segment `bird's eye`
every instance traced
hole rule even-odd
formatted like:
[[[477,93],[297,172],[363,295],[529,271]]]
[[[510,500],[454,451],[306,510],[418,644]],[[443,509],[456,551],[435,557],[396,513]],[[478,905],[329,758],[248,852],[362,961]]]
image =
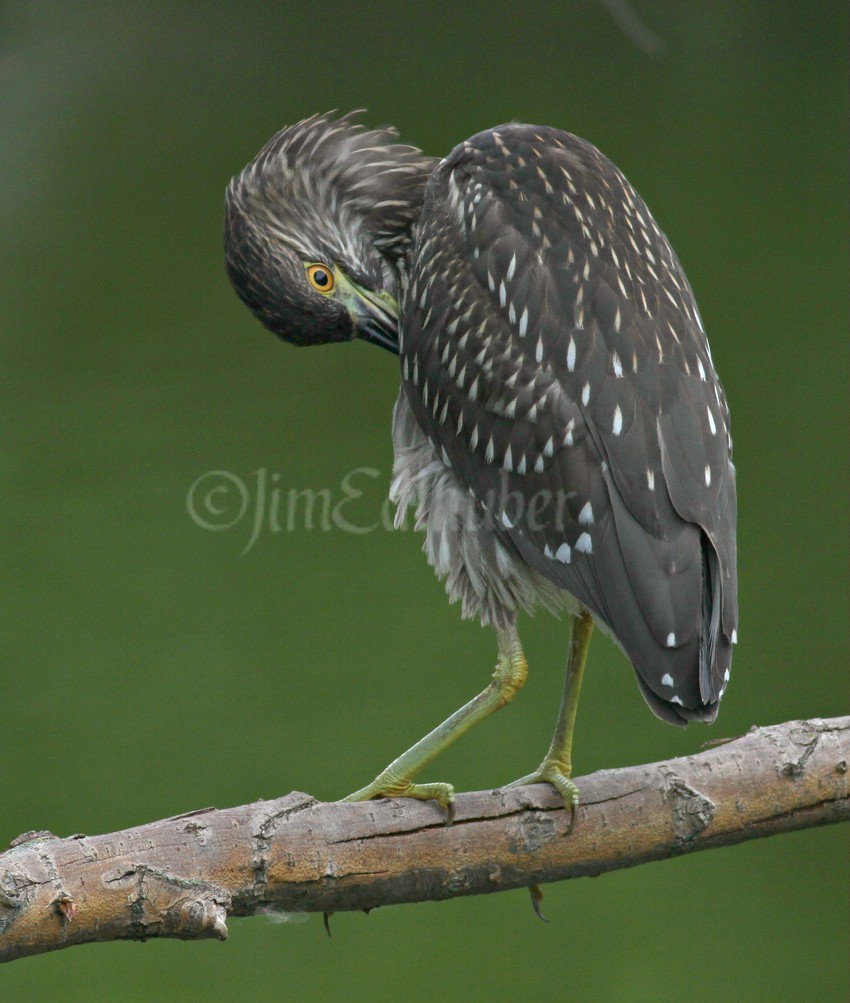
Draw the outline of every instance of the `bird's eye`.
[[[325,294],[329,293],[333,290],[335,282],[333,274],[330,268],[321,264],[313,264],[307,267],[307,277],[309,282],[314,289],[319,292]]]

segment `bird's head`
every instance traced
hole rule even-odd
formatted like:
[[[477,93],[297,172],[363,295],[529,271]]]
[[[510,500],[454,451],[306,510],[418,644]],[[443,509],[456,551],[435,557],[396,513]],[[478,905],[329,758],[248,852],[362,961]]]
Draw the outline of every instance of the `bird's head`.
[[[337,119],[324,115],[311,117],[276,134],[227,188],[224,238],[227,273],[238,295],[266,327],[293,344],[308,345],[354,340],[357,336],[397,352],[397,302],[400,260],[410,242],[411,226],[421,208],[426,180],[437,162],[412,147],[400,144],[392,129],[366,130],[347,116]]]

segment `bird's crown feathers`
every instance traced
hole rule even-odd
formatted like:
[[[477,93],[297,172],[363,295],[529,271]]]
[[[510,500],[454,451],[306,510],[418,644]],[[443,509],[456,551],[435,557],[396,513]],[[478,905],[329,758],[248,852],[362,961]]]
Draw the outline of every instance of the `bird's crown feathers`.
[[[399,142],[397,131],[390,127],[367,129],[355,120],[356,112],[338,118],[332,113],[314,115],[283,129],[270,139],[249,166],[230,184],[229,199],[262,199],[268,211],[281,214],[296,231],[326,221],[335,232],[365,231],[366,239],[386,251],[403,250],[409,239],[410,228],[422,205],[425,184],[437,161],[424,155],[418,148]]]

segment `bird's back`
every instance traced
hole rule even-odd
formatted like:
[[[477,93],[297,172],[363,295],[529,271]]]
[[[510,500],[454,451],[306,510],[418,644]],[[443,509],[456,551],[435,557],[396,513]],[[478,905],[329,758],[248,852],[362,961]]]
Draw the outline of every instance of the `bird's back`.
[[[490,520],[488,530],[506,558],[528,568],[532,579],[565,589],[609,629],[634,664],[644,696],[656,714],[674,723],[713,718],[728,678],[737,625],[734,477],[728,411],[689,284],[674,252],[638,195],[615,166],[589,143],[557,130],[509,124],[475,136],[455,149],[432,174],[408,259],[401,305],[401,348],[404,399],[433,454],[462,493]],[[481,566],[460,573],[481,576]]]

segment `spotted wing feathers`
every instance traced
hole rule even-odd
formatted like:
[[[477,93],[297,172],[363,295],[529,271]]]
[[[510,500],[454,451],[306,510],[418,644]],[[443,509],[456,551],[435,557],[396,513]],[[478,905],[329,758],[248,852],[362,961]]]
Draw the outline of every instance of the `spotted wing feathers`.
[[[645,697],[656,714],[675,723],[713,718],[728,675],[737,616],[735,582],[735,490],[726,407],[690,287],[668,241],[623,175],[590,144],[555,130],[508,125],[471,138],[442,162],[428,184],[402,304],[402,362],[405,389],[417,421],[461,480],[491,515],[502,539],[540,573],[575,596],[609,629],[633,662]]]

